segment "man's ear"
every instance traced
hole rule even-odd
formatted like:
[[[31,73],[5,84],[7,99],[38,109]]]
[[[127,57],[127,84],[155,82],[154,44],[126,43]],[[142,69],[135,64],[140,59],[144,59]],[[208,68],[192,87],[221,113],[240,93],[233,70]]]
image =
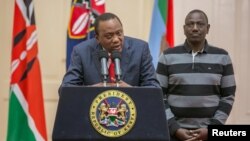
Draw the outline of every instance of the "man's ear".
[[[99,37],[96,33],[95,36],[95,37],[99,44]]]
[[[207,26],[207,35],[209,33],[210,25],[209,23]]]
[[[183,25],[183,30],[185,36],[186,34],[185,25]]]

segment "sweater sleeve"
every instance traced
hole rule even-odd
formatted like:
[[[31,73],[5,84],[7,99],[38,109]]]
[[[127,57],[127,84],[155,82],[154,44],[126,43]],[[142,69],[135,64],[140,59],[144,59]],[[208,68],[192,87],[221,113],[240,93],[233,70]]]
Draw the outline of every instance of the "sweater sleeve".
[[[214,125],[215,124],[225,124],[225,123],[229,116],[230,112],[231,112],[235,97],[236,85],[234,74],[233,66],[230,58],[229,55],[226,55],[223,59],[223,72],[221,80],[221,93],[220,97],[219,106],[213,117],[210,121],[210,124]]]

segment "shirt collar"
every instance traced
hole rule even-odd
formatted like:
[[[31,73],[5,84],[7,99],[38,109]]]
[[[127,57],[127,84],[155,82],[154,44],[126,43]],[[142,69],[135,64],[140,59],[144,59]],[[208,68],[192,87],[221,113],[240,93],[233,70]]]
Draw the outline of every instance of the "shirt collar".
[[[209,47],[207,41],[208,40],[205,40],[205,44],[203,49],[200,51],[197,52],[199,53],[207,53]],[[192,50],[189,46],[187,42],[187,40],[185,40],[184,47],[185,49],[188,53],[192,53]]]

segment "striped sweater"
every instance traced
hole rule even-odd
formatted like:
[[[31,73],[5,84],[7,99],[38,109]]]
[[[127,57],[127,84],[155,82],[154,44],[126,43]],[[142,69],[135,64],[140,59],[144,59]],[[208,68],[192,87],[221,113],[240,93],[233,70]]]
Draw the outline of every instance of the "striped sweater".
[[[164,51],[160,56],[157,68],[157,79],[158,79],[166,97],[166,112],[170,133],[173,136],[177,129],[182,128],[190,129],[205,128],[211,124],[225,124],[226,121],[231,111],[234,100],[236,87],[232,63],[230,57],[226,51],[222,49],[208,45],[207,41],[203,51],[199,52],[194,56],[191,49],[187,45],[187,43]]]

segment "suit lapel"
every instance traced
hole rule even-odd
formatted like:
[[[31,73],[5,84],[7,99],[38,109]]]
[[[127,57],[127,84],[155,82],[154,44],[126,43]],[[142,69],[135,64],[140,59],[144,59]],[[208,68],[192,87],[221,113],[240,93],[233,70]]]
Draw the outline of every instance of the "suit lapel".
[[[92,52],[93,60],[97,70],[98,70],[98,71],[100,78],[102,77],[101,70],[101,64],[99,60],[99,54],[98,54],[101,48],[99,44],[94,48],[94,51]]]
[[[124,46],[122,50],[121,63],[122,76],[122,80],[124,80],[126,74],[125,72],[127,71],[129,63],[131,60],[130,61],[131,56],[131,52],[132,50],[130,48],[128,41],[126,40],[126,36],[124,39]]]

